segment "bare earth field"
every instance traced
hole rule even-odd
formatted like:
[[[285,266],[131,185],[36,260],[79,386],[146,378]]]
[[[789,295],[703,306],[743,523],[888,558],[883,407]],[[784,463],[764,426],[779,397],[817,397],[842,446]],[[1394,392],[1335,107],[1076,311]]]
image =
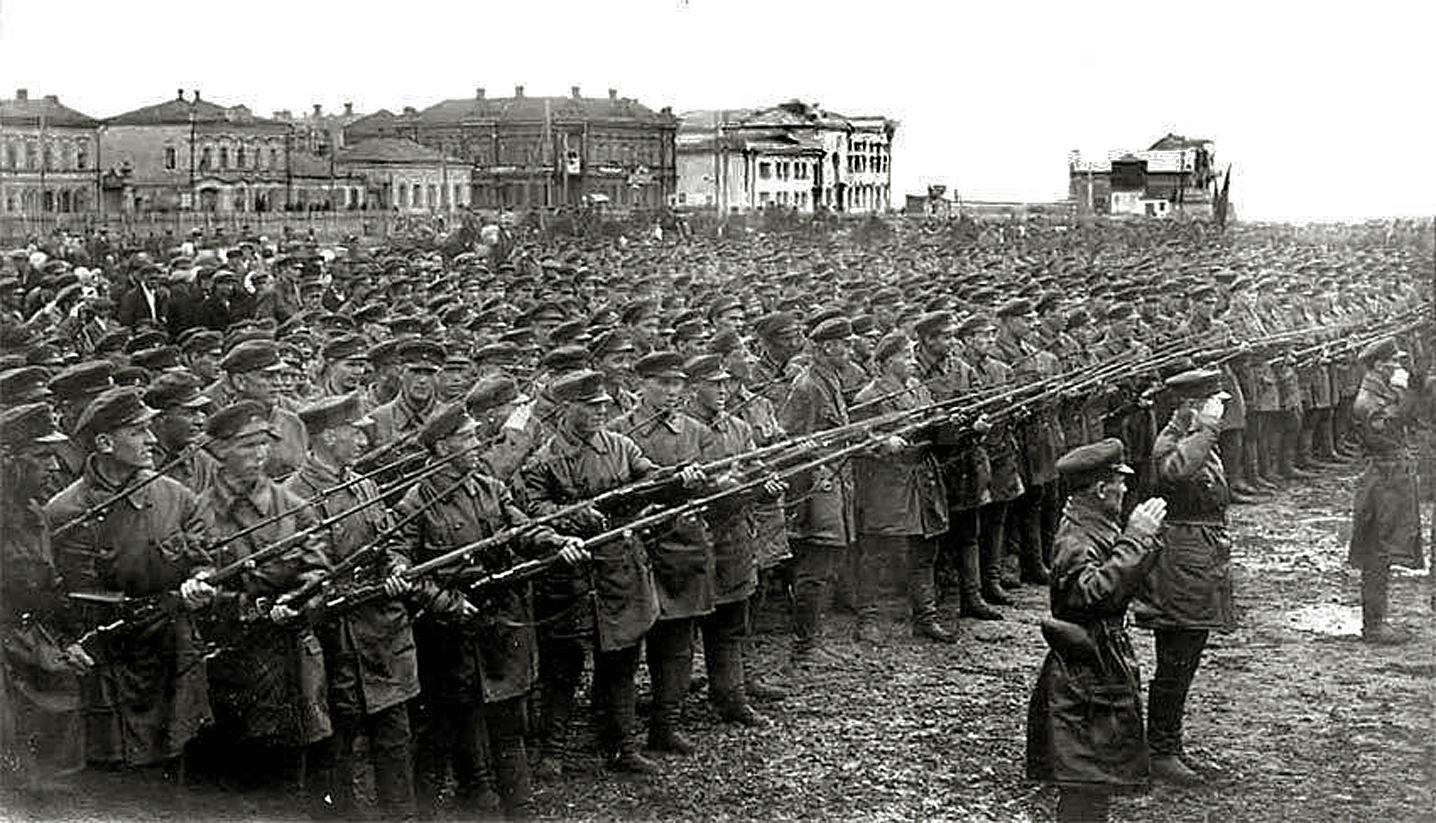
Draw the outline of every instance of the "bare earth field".
[[[1355,467],[1289,489],[1262,505],[1233,508],[1238,631],[1213,638],[1189,700],[1188,750],[1218,771],[1210,786],[1193,791],[1164,787],[1117,800],[1114,820],[1159,823],[1198,821],[1436,821],[1436,649],[1430,576],[1397,570],[1392,589],[1392,617],[1416,636],[1411,645],[1373,649],[1360,643],[1357,574],[1343,564]],[[1026,782],[1022,774],[1025,706],[1044,651],[1036,623],[1045,612],[1046,589],[1022,587],[1019,604],[1002,623],[962,622],[955,647],[913,641],[900,621],[884,625],[884,644],[862,648],[845,638],[851,617],[831,614],[827,624],[836,649],[853,657],[852,666],[794,681],[790,699],[761,707],[776,724],[758,732],[717,724],[698,693],[689,705],[690,730],[701,751],[691,758],[661,757],[663,776],[639,778],[606,774],[597,758],[583,750],[571,755],[563,783],[538,787],[537,812],[545,820],[760,821],[1047,821],[1053,819],[1055,791]],[[201,777],[185,788],[92,772],[80,778],[75,792],[5,809],[7,819],[168,820],[301,820],[302,809],[276,792],[225,793]],[[766,632],[758,637],[759,657],[775,672],[785,651],[784,635]],[[1150,634],[1134,631],[1146,674],[1153,670]]]

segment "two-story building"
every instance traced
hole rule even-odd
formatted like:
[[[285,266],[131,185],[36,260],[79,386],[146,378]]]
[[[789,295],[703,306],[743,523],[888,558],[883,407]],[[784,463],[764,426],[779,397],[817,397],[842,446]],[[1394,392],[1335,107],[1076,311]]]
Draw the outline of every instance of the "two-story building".
[[[480,87],[472,98],[443,101],[420,111],[408,108],[398,115],[384,109],[348,125],[345,139],[352,145],[373,137],[408,138],[448,156],[459,158],[471,167],[471,205],[481,208],[514,208],[575,206],[601,199],[626,208],[658,208],[669,202],[677,177],[674,141],[678,122],[669,109],[655,111],[610,89],[607,98],[584,97],[575,85],[568,97],[531,97],[518,85],[512,97],[492,98]]]
[[[808,212],[821,208],[854,213],[881,212],[891,208],[891,145],[897,122],[881,116],[846,117],[797,100],[769,108],[756,110],[696,111],[683,114],[677,140],[680,170],[676,200],[678,205],[715,208],[723,212],[782,207]]]
[[[449,156],[407,138],[375,136],[337,152],[338,163],[351,173],[362,176],[367,193],[367,207],[392,210],[406,213],[447,212],[469,206],[472,192],[471,167],[464,160]]]
[[[26,89],[18,89],[13,99],[0,99],[0,215],[33,216],[44,214],[87,212],[93,210],[99,202],[100,172],[99,121],[62,104],[54,94],[32,99]]]
[[[1144,151],[1110,150],[1103,156],[1092,156],[1076,150],[1069,152],[1069,197],[1079,211],[1085,213],[1166,217],[1178,212],[1210,215],[1216,194],[1216,165],[1214,144],[1210,140],[1189,138],[1169,133]]]

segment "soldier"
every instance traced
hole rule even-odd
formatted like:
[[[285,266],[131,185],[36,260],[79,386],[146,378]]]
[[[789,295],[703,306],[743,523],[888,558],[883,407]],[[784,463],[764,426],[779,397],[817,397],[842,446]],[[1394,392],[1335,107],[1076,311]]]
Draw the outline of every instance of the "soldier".
[[[202,604],[194,598],[173,596],[208,562],[206,526],[195,494],[169,477],[153,478],[155,437],[148,427],[157,413],[143,403],[140,389],[120,386],[101,393],[86,409],[76,426],[76,438],[88,454],[82,476],[47,503],[45,513],[56,532],[55,552],[69,592],[91,594],[79,615],[86,628],[125,620],[120,629],[97,636],[94,649],[98,665],[84,683],[87,755],[90,762],[173,769],[188,743],[211,718],[200,646],[189,612]],[[146,483],[95,515],[91,508],[114,498],[139,480]]]
[[[188,371],[164,373],[155,379],[143,394],[145,403],[158,412],[150,426],[157,439],[156,464],[165,468],[165,473],[196,493],[203,491],[212,479],[217,466],[212,456],[195,446],[203,436],[207,410],[212,401],[200,392],[200,379]]]
[[[855,533],[852,520],[853,479],[850,465],[823,465],[793,476],[788,506],[790,544],[793,555],[793,642],[790,665],[796,670],[846,661],[826,647],[822,640],[821,616],[827,597],[828,580]],[[811,334],[812,361],[795,380],[780,414],[780,425],[789,436],[798,437],[849,424],[848,406],[842,395],[841,373],[850,356],[851,323],[844,318],[833,318],[818,325]]]
[[[507,375],[496,375],[479,380],[466,395],[464,405],[468,413],[478,424],[478,435],[480,442],[490,445],[478,456],[482,473],[508,484],[515,479],[520,468],[547,435],[547,428],[533,412],[533,407],[519,391],[516,381]]]
[[[1027,778],[1056,783],[1060,791],[1056,818],[1063,823],[1099,823],[1107,820],[1112,791],[1146,785],[1150,766],[1140,711],[1140,674],[1125,623],[1128,606],[1162,549],[1157,536],[1165,515],[1165,501],[1156,497],[1136,506],[1124,530],[1121,524],[1126,478],[1132,475],[1121,440],[1111,438],[1071,450],[1057,462],[1070,495],[1064,507],[1054,552],[1050,595],[1052,616],[1042,622],[1043,636],[1050,646],[1027,710]]]
[[[1230,631],[1234,622],[1229,561],[1231,545],[1226,516],[1229,495],[1218,447],[1226,393],[1221,387],[1222,373],[1215,369],[1197,369],[1174,375],[1164,382],[1181,402],[1155,440],[1152,450],[1157,494],[1167,501],[1168,513],[1161,534],[1164,550],[1148,576],[1134,609],[1138,626],[1154,630],[1157,664],[1149,689],[1149,745],[1153,778],[1182,785],[1198,784],[1204,779],[1192,767],[1184,751],[1182,729],[1187,696],[1211,630]]]
[[[445,356],[443,346],[425,339],[412,339],[401,342],[395,350],[394,357],[401,366],[398,395],[388,402],[373,409],[370,415],[374,419],[372,446],[377,447],[385,446],[403,437],[416,435],[433,409],[437,392],[436,375],[443,365]]]
[[[312,808],[319,814],[347,820],[356,814],[354,792],[356,770],[355,742],[361,732],[366,738],[367,765],[372,769],[378,810],[386,818],[402,819],[415,814],[408,702],[419,694],[418,664],[408,613],[402,601],[390,599],[366,603],[340,613],[328,614],[316,630],[323,649],[333,736],[317,744],[309,765]],[[373,480],[358,481],[350,466],[367,442],[361,427],[368,425],[358,393],[319,400],[299,412],[309,434],[310,456],[283,487],[296,498],[311,500],[318,514],[327,520],[366,501],[372,505],[329,525],[329,560],[349,564],[355,571],[341,582],[384,582],[387,593],[394,597],[408,588],[401,575],[410,563],[400,542],[375,545],[380,534],[390,523]]]
[[[692,642],[697,624],[714,610],[714,559],[711,535],[701,515],[686,515],[659,529],[650,549],[660,609],[657,623],[650,629],[646,640],[647,660],[653,684],[653,703],[648,741],[649,749],[687,755],[693,753],[694,745],[677,730],[682,703],[687,694],[693,656]],[[614,421],[614,428],[628,435],[648,460],[659,466],[691,468],[718,450],[713,431],[680,409],[686,388],[681,355],[672,351],[655,351],[638,359],[634,369],[639,378],[640,404],[626,415]]]
[[[1359,356],[1365,371],[1353,408],[1354,428],[1368,462],[1358,483],[1353,508],[1353,527],[1347,561],[1361,570],[1362,638],[1368,643],[1385,645],[1403,643],[1411,638],[1387,624],[1390,567],[1394,564],[1419,569],[1425,564],[1421,538],[1415,462],[1409,431],[1415,421],[1419,401],[1427,400],[1425,387],[1413,387],[1402,359],[1405,355],[1390,337],[1367,345]]]
[[[318,387],[320,394],[324,396],[346,396],[362,391],[369,368],[368,357],[369,346],[366,339],[358,335],[343,335],[328,342],[322,349],[323,358]],[[368,394],[360,393],[361,405],[370,402]]]
[[[956,643],[956,636],[938,621],[935,564],[940,538],[948,529],[947,489],[939,464],[929,448],[903,443],[881,455],[861,455],[854,459],[858,561],[857,565],[858,617],[854,633],[861,641],[876,642],[872,625],[877,612],[876,589],[882,573],[876,562],[883,557],[906,557],[908,574],[907,585],[912,611],[912,633],[940,643]],[[926,407],[934,403],[929,390],[912,377],[915,366],[912,344],[900,330],[880,340],[873,356],[879,375],[856,395],[856,405],[864,407],[853,415],[859,419]]]
[[[475,604],[464,596],[462,582],[511,567],[523,556],[556,550],[565,562],[574,565],[585,558],[579,538],[562,538],[545,526],[520,539],[471,556],[452,573],[447,584],[426,581],[414,597],[424,612],[416,627],[423,695],[419,710],[415,775],[426,811],[433,811],[450,767],[457,783],[456,803],[470,811],[486,811],[499,804],[510,817],[526,816],[530,800],[530,771],[524,739],[523,705],[534,685],[537,647],[531,595],[527,586],[499,589]],[[449,460],[443,471],[422,480],[407,492],[396,511],[408,521],[402,540],[420,563],[464,545],[529,523],[504,483],[477,472],[480,455],[476,424],[459,403],[439,407],[419,432],[419,440],[435,460]]]
[[[271,425],[274,412],[256,400],[242,400],[216,412],[205,422],[211,450],[220,465],[213,481],[198,501],[216,544],[210,551],[217,569],[248,560],[236,578],[214,585],[205,578],[182,587],[186,600],[208,605],[205,624],[208,636],[222,645],[208,667],[216,724],[210,740],[213,757],[231,765],[250,781],[288,771],[295,777],[302,750],[332,734],[322,648],[313,631],[299,618],[309,604],[280,602],[284,595],[322,576],[330,566],[326,552],[329,534],[310,530],[317,522],[313,509],[267,475],[271,448],[282,441]],[[286,550],[253,561],[255,554],[284,541]]]
[[[613,769],[650,774],[658,772],[658,765],[643,755],[635,738],[636,714],[635,678],[639,660],[639,643],[658,617],[657,595],[644,549],[635,536],[594,548],[591,574],[578,575],[558,569],[536,586],[535,612],[544,629],[540,637],[540,679],[542,698],[540,737],[543,749],[536,769],[541,776],[558,777],[567,740],[567,727],[587,648],[592,647],[594,675],[591,697],[601,721],[599,739]],[[535,514],[544,515],[651,475],[657,468],[629,438],[604,429],[610,397],[603,389],[603,376],[597,371],[577,371],[555,382],[549,389],[563,410],[554,433],[521,470],[526,494]],[[605,530],[609,515],[592,508],[560,525],[561,530],[593,535]]]
[[[210,385],[219,378],[219,362],[222,357],[222,335],[219,331],[207,329],[191,329],[181,336],[179,342],[182,363],[202,381],[202,385]]]
[[[224,376],[219,384],[206,389],[205,394],[214,399],[216,406],[223,407],[242,401],[255,401],[265,409],[268,429],[276,436],[275,441],[265,447],[265,473],[271,478],[281,482],[304,461],[308,450],[307,433],[297,415],[282,405],[276,385],[276,374],[286,368],[280,357],[278,346],[272,340],[256,339],[238,343],[225,354],[220,363]]]
[[[80,679],[86,676],[95,663],[81,646],[59,639],[74,635],[74,615],[64,597],[48,533],[48,524],[41,502],[46,474],[59,468],[52,448],[67,439],[55,426],[49,406],[40,401],[13,406],[0,413],[0,515],[6,527],[0,533],[0,668],[0,768],[5,786],[26,791],[67,788],[62,781],[84,767],[85,749]]]

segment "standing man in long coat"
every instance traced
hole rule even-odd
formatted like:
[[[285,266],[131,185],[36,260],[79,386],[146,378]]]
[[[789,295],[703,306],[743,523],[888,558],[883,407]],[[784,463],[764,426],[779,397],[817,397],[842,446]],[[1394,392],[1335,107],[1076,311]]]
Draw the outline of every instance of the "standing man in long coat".
[[[1361,591],[1364,641],[1375,644],[1398,644],[1410,638],[1387,623],[1390,568],[1393,564],[1419,569],[1426,565],[1421,541],[1416,459],[1408,430],[1414,422],[1422,392],[1409,385],[1410,376],[1401,363],[1402,353],[1393,339],[1387,338],[1365,347],[1359,359],[1366,370],[1353,406],[1353,426],[1367,461],[1356,491],[1353,509],[1353,528],[1347,560],[1361,570]]]
[[[1111,792],[1147,784],[1148,754],[1143,732],[1137,660],[1125,624],[1127,609],[1161,550],[1157,535],[1165,515],[1165,501],[1153,497],[1135,508],[1124,531],[1120,520],[1127,478],[1132,475],[1121,440],[1110,438],[1069,451],[1057,463],[1069,492],[1055,541],[1050,588],[1052,616],[1042,623],[1043,636],[1050,647],[1030,701],[1027,725],[1027,777],[1059,784],[1058,820],[1064,823],[1101,823],[1107,820]]]

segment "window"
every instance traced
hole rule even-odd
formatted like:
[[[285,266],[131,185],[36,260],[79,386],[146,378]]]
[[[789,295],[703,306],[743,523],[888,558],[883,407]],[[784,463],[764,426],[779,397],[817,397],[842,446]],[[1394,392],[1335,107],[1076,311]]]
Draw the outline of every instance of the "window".
[[[280,167],[279,151],[277,148],[271,147],[269,151],[269,168],[274,169]]]
[[[19,152],[17,146],[13,143],[7,143],[5,155],[6,163],[6,167],[12,169],[17,169],[19,165]]]
[[[453,187],[452,203],[456,206],[463,205],[462,194],[462,186],[456,183]]]
[[[25,152],[25,169],[32,171],[37,170],[38,165],[37,154],[37,146],[33,143],[26,143]]]
[[[247,162],[246,149],[243,145],[236,148],[236,167],[240,169],[246,168],[246,160]]]
[[[765,161],[763,161],[758,163],[758,170],[759,178],[763,180],[771,179],[772,175],[772,163]]]
[[[428,187],[427,203],[431,208],[439,206],[438,197],[438,186],[430,184]]]
[[[398,188],[398,200],[396,205],[402,208],[409,206],[409,190],[407,184],[400,184]]]
[[[200,162],[198,168],[203,171],[206,171],[210,169],[212,162],[212,147],[204,147],[201,152]]]
[[[219,152],[219,169],[229,169],[230,153],[228,147],[220,147]]]
[[[177,152],[176,148],[171,146],[164,149],[164,168],[168,170],[174,170],[177,166]]]
[[[82,171],[87,170],[88,164],[88,152],[86,144],[78,144],[76,148],[75,163],[76,169]]]
[[[55,170],[54,154],[51,146],[47,144],[43,148],[43,158],[44,168],[47,172]],[[47,207],[47,211],[54,210]]]

